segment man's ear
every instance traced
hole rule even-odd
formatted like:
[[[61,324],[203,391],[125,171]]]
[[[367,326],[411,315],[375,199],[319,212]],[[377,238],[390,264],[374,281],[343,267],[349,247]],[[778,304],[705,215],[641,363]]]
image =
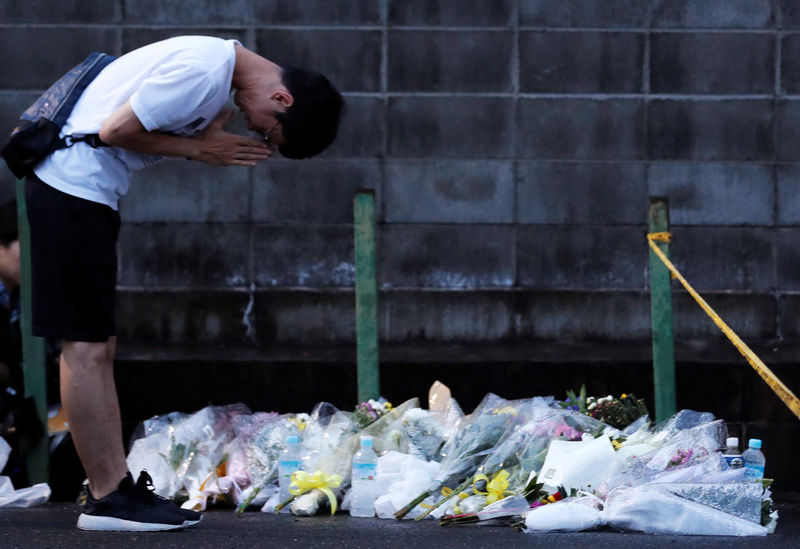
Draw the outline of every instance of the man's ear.
[[[293,96],[286,90],[275,90],[270,97],[270,98],[286,108],[291,107],[294,101]]]

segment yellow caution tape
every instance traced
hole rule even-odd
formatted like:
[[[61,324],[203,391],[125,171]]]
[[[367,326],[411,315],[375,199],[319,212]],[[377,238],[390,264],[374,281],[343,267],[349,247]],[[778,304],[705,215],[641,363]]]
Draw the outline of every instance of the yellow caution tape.
[[[648,234],[648,239],[661,242],[670,243],[672,238],[671,232],[656,232]]]
[[[773,391],[796,416],[800,419],[800,400],[793,393],[759,358],[718,315],[708,304],[693,288],[658,247],[654,241],[662,241],[663,235],[668,233],[651,233],[647,235],[649,246],[657,256],[667,267],[675,278],[679,280],[689,293],[722,331]]]

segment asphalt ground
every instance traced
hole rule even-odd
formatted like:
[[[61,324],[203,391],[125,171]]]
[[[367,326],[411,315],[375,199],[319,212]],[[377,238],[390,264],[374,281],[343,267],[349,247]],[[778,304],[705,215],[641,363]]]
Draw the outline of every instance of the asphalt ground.
[[[154,533],[127,533],[81,532],[75,526],[80,509],[73,503],[49,503],[40,507],[27,509],[0,509],[0,549],[105,548],[141,548],[246,549],[280,547],[316,548],[379,549],[426,547],[441,549],[469,547],[482,548],[527,547],[658,548],[691,547],[695,548],[748,547],[800,548],[800,493],[775,494],[775,504],[780,516],[776,533],[763,537],[680,536],[614,532],[607,529],[588,532],[535,534],[519,533],[509,527],[469,525],[442,527],[434,519],[420,522],[384,520],[373,518],[354,518],[345,513],[300,518],[289,515],[275,515],[252,511],[238,517],[230,507],[216,507],[206,512],[202,523],[196,527],[176,532]]]

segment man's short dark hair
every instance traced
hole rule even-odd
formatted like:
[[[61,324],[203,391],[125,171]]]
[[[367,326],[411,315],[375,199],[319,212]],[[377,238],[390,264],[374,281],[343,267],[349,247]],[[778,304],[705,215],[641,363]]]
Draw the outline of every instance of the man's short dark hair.
[[[0,206],[0,242],[7,247],[18,239],[18,229],[17,204],[14,199]]]
[[[332,143],[336,137],[340,119],[344,106],[344,101],[341,95],[325,76],[319,73],[282,65],[282,81],[294,99],[292,106],[284,113],[276,113],[276,119],[280,122],[285,142],[278,149],[284,157],[295,159],[307,158],[317,155]]]

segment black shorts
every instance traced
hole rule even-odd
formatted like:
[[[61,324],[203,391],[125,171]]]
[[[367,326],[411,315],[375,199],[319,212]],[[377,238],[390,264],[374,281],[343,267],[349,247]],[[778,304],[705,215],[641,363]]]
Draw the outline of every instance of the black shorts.
[[[115,315],[115,298],[117,265],[116,246],[120,225],[119,213],[105,205],[72,196],[50,187],[34,175],[26,177],[25,194],[31,237],[32,295],[32,329],[34,335],[61,340],[88,342],[104,342],[116,334]]]

